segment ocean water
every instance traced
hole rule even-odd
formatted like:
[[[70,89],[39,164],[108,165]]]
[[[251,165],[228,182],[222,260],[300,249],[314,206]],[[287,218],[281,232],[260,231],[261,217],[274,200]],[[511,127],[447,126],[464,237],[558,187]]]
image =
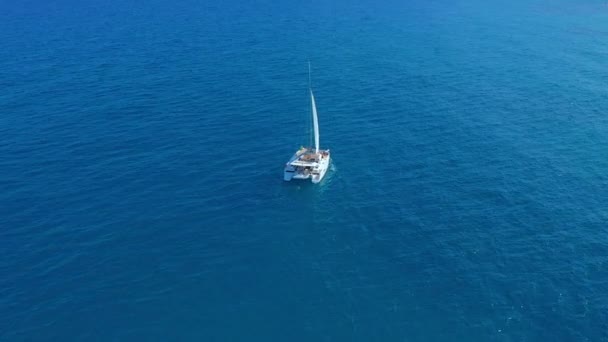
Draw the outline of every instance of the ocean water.
[[[608,341],[608,6],[601,0],[483,1],[479,0],[327,1],[98,1],[0,1],[0,341]],[[323,148],[332,149],[333,165],[321,184],[282,181],[282,167],[295,150],[310,139],[307,61],[311,60]]]

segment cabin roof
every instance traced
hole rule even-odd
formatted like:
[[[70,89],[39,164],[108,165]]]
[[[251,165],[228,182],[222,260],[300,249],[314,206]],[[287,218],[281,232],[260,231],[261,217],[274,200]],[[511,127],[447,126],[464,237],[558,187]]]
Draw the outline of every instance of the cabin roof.
[[[310,161],[296,160],[292,162],[291,161],[290,165],[297,166],[305,166],[303,167],[310,166],[316,166],[319,164],[315,161]]]

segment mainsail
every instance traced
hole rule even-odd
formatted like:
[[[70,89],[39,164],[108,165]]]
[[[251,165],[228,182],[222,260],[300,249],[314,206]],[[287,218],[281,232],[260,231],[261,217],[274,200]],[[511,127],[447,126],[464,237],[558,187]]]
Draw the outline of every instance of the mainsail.
[[[314,131],[315,151],[315,153],[318,153],[319,149],[319,129],[318,124],[317,111],[314,96],[311,88],[310,92],[311,96],[312,108],[313,121]]]

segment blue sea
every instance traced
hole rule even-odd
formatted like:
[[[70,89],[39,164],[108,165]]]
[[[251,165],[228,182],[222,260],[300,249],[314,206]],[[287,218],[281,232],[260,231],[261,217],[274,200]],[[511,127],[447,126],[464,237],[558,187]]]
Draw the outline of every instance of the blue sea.
[[[0,1],[0,341],[608,341],[608,6],[604,0],[441,0],[333,1],[92,0]],[[310,139],[310,104],[308,96],[308,60],[312,65],[312,81],[319,113],[321,147],[332,150],[332,167],[321,184],[281,180],[285,161]]]

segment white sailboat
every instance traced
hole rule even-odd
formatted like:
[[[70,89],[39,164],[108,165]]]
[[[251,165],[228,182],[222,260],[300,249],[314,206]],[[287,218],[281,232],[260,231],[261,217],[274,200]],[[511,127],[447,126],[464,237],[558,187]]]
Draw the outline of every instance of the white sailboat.
[[[319,131],[317,111],[314,95],[310,83],[310,62],[309,65],[309,88],[311,100],[314,138],[314,147],[301,147],[291,158],[286,164],[284,170],[284,180],[289,181],[293,179],[311,179],[312,183],[319,183],[325,175],[329,167],[330,159],[330,150],[319,150]]]

